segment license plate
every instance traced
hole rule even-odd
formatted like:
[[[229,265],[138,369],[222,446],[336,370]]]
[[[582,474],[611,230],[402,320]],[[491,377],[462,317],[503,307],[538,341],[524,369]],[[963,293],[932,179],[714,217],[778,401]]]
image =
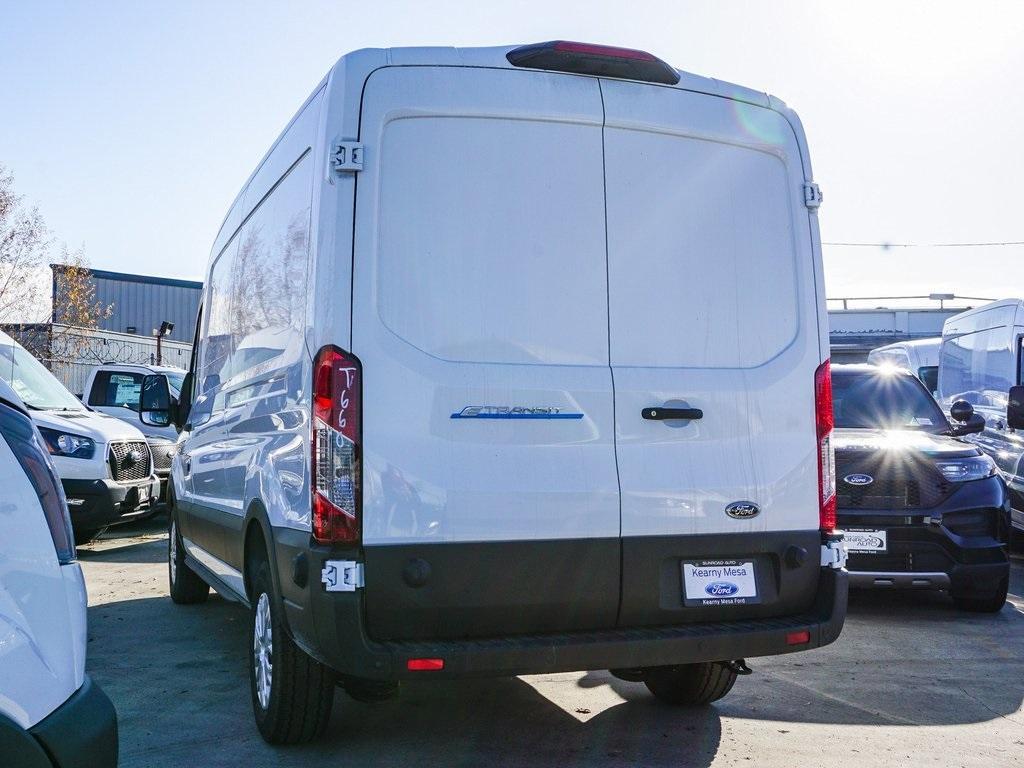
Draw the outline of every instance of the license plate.
[[[844,540],[848,552],[863,553],[887,553],[887,531],[871,529],[852,529],[846,528],[844,532]]]
[[[683,599],[686,606],[707,606],[753,604],[759,603],[754,563],[750,561],[734,560],[708,560],[692,562],[682,562]]]
[[[149,486],[138,486],[138,499],[140,504],[145,503],[149,500],[150,494],[150,490]]]

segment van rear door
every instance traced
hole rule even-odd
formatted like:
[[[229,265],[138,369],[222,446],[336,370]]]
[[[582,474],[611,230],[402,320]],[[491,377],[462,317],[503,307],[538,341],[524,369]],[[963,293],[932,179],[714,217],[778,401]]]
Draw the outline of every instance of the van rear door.
[[[795,613],[811,604],[819,572],[814,374],[820,360],[814,261],[799,147],[791,127],[779,113],[758,106],[675,89],[602,80],[606,119],[605,140],[609,272],[610,354],[615,389],[617,454],[622,497],[623,592],[620,623],[629,626]],[[700,419],[663,418],[667,408],[702,411]],[[691,585],[685,594],[682,573],[690,566]]]
[[[608,359],[601,99],[598,80],[547,73],[473,68],[394,67],[377,70],[366,81],[360,126],[365,166],[357,178],[352,350],[363,366],[363,530],[366,616],[370,635],[380,639],[448,638],[613,627],[620,588],[619,503],[614,451],[612,382]]]

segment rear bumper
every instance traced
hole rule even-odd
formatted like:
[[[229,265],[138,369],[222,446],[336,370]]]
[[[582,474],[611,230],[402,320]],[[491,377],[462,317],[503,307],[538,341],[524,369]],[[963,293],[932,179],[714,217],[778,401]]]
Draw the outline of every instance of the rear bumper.
[[[147,515],[160,493],[160,483],[155,474],[143,481],[127,484],[118,483],[109,479],[82,480],[78,479],[63,479],[62,482],[72,522],[75,528],[81,530],[95,529],[129,521]],[[149,500],[140,503],[139,495],[141,487],[149,488]]]
[[[369,679],[390,680],[425,676],[440,677],[507,676],[584,670],[645,667],[766,656],[818,648],[836,640],[841,632],[846,613],[848,583],[846,571],[822,567],[816,600],[809,611],[791,616],[669,626],[461,640],[376,642],[367,636],[363,619],[362,589],[352,593],[325,593],[314,578],[307,608],[284,601],[292,635],[306,651],[340,673]],[[443,669],[426,672],[407,670],[407,661],[416,658],[444,659]],[[792,645],[788,640],[806,631],[807,641]],[[281,577],[291,577],[291,566],[278,571]]]
[[[83,685],[63,704],[43,720],[26,731],[0,715],[0,756],[2,765],[29,768],[115,768],[118,760],[118,740],[116,711],[105,693],[86,676]]]

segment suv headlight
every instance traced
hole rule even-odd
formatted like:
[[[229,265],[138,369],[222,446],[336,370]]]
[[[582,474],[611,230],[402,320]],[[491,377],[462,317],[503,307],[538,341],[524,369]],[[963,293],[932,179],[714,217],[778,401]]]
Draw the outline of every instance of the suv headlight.
[[[997,470],[994,460],[985,455],[946,460],[936,461],[936,466],[943,475],[945,479],[951,482],[964,482],[982,479],[995,475]]]
[[[50,453],[57,456],[87,459],[92,458],[95,452],[95,442],[90,438],[47,428],[41,426],[39,430]]]

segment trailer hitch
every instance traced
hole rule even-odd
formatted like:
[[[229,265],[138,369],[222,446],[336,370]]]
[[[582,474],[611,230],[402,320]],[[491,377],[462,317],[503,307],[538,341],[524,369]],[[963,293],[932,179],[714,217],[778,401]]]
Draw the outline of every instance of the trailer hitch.
[[[747,665],[744,659],[731,660],[733,661],[721,662],[721,663],[734,673],[738,675],[748,675],[752,674],[752,670]]]

